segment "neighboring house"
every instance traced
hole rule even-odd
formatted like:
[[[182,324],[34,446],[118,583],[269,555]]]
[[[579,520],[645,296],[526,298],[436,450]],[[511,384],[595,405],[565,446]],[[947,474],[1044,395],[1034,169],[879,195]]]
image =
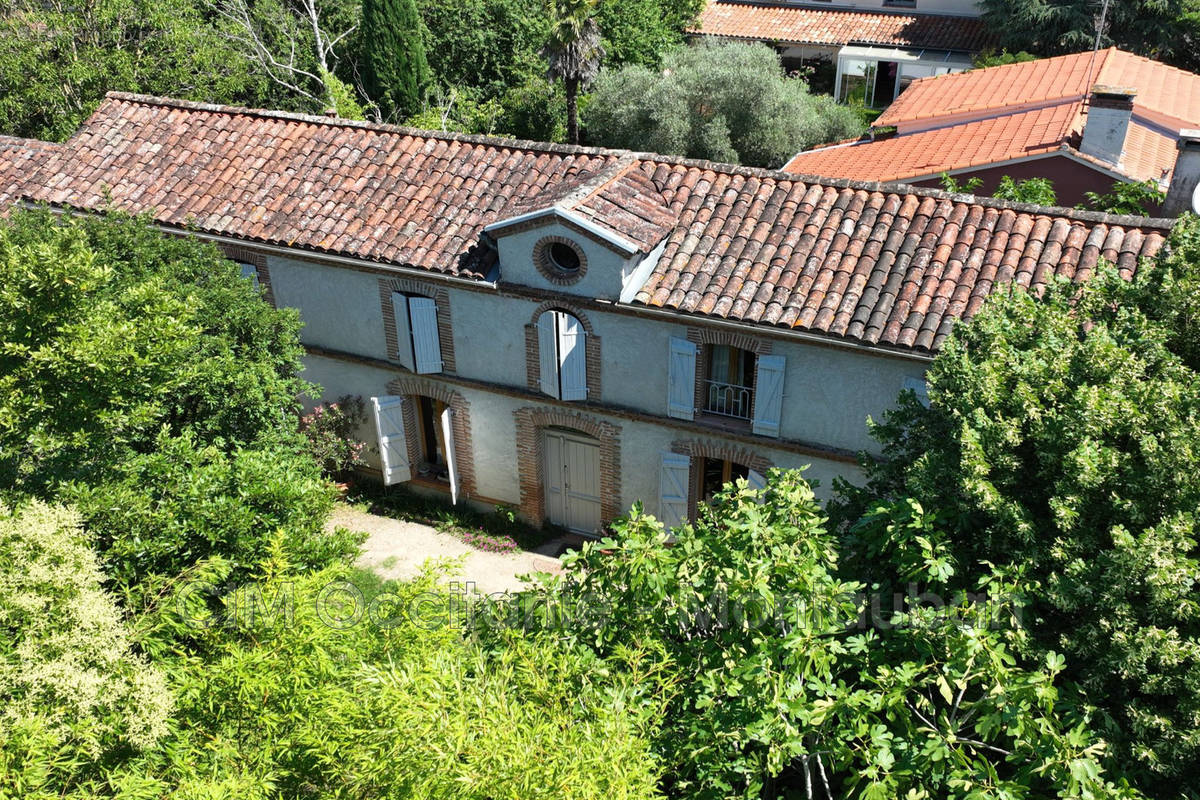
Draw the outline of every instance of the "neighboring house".
[[[1002,176],[1050,178],[1064,206],[1084,202],[1086,191],[1105,193],[1118,181],[1154,181],[1166,190],[1172,179],[1182,130],[1200,128],[1200,76],[1110,47],[1102,50],[989,68],[916,81],[877,119],[873,133],[862,139],[799,153],[783,168],[790,172],[937,187],[944,171],[963,180],[977,176],[984,181],[979,193],[991,193]]]
[[[328,399],[349,393],[371,398],[374,466],[387,484],[407,482],[461,501],[516,504],[526,518],[592,533],[637,501],[669,524],[679,522],[723,482],[741,476],[759,483],[768,467],[805,467],[826,496],[835,476],[859,478],[853,453],[873,447],[865,420],[882,416],[905,387],[921,392],[928,362],[956,321],[972,316],[996,285],[1040,286],[1056,275],[1085,280],[1105,258],[1130,274],[1163,244],[1170,222],[1021,206],[924,190],[891,190],[671,157],[440,133],[324,118],[115,94],[25,183],[28,200],[95,212],[111,206],[151,214],[161,227],[216,242],[257,280],[269,302],[300,309],[307,377],[323,386]]]
[[[840,101],[875,108],[887,107],[914,79],[971,69],[973,55],[987,48],[990,41],[975,3],[949,0],[852,0],[835,4],[818,0],[776,3],[709,2],[690,33],[698,37],[761,42],[776,48],[787,70],[811,69],[813,90],[833,94]]]

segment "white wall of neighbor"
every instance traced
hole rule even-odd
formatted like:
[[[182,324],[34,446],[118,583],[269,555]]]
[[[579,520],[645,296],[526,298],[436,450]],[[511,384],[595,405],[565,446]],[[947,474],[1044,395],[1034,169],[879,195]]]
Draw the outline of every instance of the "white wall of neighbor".
[[[914,13],[945,14],[968,16],[978,16],[982,14],[982,10],[974,0],[917,0],[911,5],[900,3],[889,3],[885,0],[837,0],[830,2],[819,0],[783,0],[783,4],[827,9],[848,8],[876,11],[890,11]]]

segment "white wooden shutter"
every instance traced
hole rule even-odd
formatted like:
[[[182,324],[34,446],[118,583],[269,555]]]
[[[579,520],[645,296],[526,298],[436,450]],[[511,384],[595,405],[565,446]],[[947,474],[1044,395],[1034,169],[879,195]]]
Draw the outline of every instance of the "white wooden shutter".
[[[556,315],[554,311],[546,311],[538,317],[537,326],[541,391],[558,399],[560,395],[559,384],[559,371],[557,349]]]
[[[757,379],[755,388],[753,430],[755,434],[778,437],[780,430],[786,357],[778,355],[765,355],[759,357],[757,367]]]
[[[244,279],[250,280],[252,284],[256,289],[260,287],[256,265],[246,262],[237,262],[240,268],[241,276]]]
[[[668,415],[672,417],[691,420],[695,413],[695,377],[697,348],[695,344],[685,339],[672,337],[670,341],[668,385]]]
[[[901,389],[910,390],[914,392],[919,402],[926,407],[930,406],[927,383],[924,379],[920,378],[909,377],[904,379]]]
[[[758,491],[766,487],[766,477],[762,474],[752,469],[748,471],[747,480],[750,488]]]
[[[459,480],[455,456],[454,440],[454,434],[452,422],[452,410],[448,407],[442,410],[440,422],[442,430],[444,449],[444,453],[450,484],[452,504],[457,504],[459,488]]]
[[[371,400],[381,460],[384,486],[406,481],[411,478],[411,470],[408,459],[402,412],[404,398],[397,396],[371,397]]]
[[[392,297],[393,314],[395,322],[397,345],[397,351],[393,355],[398,362],[410,371],[414,369],[413,346],[409,315],[408,298],[400,292],[393,292]]]
[[[411,322],[415,361],[415,372],[422,374],[441,372],[443,367],[440,348],[440,342],[437,323],[437,307],[432,299],[423,297],[409,297],[408,302]]]
[[[558,342],[560,366],[561,400],[587,400],[586,349],[586,332],[576,318],[566,313],[558,313]]]
[[[659,508],[658,517],[669,531],[687,521],[688,512],[690,459],[688,456],[664,451],[661,455]]]

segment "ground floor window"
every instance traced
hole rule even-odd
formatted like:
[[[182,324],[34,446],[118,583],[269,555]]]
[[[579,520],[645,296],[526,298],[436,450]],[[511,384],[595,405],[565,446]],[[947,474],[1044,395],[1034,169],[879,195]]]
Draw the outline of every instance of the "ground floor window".
[[[728,484],[733,482],[740,478],[748,478],[750,471],[749,467],[727,460],[708,458],[700,458],[700,484],[699,499],[704,502],[708,502]]]
[[[441,420],[447,404],[432,398],[420,396],[414,398],[417,416],[418,450],[421,459],[417,466],[417,474],[422,477],[442,481],[449,481],[447,452]]]

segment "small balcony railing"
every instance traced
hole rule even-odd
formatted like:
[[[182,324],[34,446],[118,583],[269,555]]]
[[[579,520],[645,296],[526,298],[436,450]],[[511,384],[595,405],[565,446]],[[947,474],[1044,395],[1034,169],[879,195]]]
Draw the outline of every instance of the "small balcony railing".
[[[750,419],[752,413],[753,387],[741,386],[725,382],[710,380],[706,380],[706,400],[705,411],[712,414],[740,419]]]

